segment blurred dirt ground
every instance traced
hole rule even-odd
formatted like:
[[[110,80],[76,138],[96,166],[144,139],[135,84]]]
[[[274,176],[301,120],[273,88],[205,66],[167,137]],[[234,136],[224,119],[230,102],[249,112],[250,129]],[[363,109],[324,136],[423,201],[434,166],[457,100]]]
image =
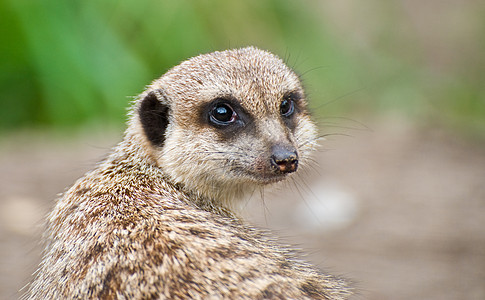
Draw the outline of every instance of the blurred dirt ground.
[[[392,121],[371,125],[372,130],[355,130],[350,133],[352,137],[335,137],[323,142],[322,151],[317,155],[318,167],[312,162],[296,179],[263,194],[256,193],[248,202],[242,203],[244,216],[257,225],[270,228],[287,243],[295,244],[307,254],[306,258],[322,268],[352,279],[359,292],[357,299],[485,299],[485,144],[468,140],[442,130],[417,128],[405,123]],[[64,138],[39,133],[18,135],[0,140],[0,299],[17,299],[21,294],[20,289],[27,284],[40,259],[39,241],[41,220],[53,204],[56,196],[99,161],[120,138],[120,134],[93,130],[88,134]]]

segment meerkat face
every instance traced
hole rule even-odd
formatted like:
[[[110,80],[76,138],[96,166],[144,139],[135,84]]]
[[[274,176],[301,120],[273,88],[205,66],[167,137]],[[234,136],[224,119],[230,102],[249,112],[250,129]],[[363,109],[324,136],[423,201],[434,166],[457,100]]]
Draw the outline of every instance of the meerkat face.
[[[277,57],[267,52],[253,48],[246,48],[202,55],[191,59],[174,68],[152,84],[140,98],[138,105],[139,124],[143,135],[148,141],[151,155],[163,171],[175,182],[194,192],[216,199],[228,200],[252,191],[256,187],[280,181],[296,171],[304,163],[315,144],[316,128],[307,111],[304,93],[297,76]]]

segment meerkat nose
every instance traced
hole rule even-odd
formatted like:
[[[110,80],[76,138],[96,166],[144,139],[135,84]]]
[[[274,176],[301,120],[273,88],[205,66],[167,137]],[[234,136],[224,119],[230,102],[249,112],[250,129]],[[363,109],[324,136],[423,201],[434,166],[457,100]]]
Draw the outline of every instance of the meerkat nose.
[[[295,149],[291,146],[281,145],[274,145],[272,148],[271,163],[272,167],[278,172],[283,173],[291,173],[296,171],[298,166],[298,156]]]

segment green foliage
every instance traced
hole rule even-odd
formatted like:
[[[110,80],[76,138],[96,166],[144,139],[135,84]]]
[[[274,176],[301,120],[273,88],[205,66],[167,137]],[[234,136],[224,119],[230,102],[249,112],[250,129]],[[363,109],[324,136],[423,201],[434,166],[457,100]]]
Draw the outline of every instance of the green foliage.
[[[0,24],[2,40],[0,48],[0,130],[35,126],[62,127],[95,122],[121,123],[125,118],[125,109],[131,99],[142,91],[144,85],[163,74],[167,69],[188,57],[215,50],[253,45],[275,52],[300,73],[316,110],[327,115],[350,113],[354,111],[373,113],[393,110],[416,117],[433,118],[436,106],[449,117],[444,122],[474,123],[473,128],[485,128],[485,92],[480,79],[456,80],[460,73],[452,74],[445,80],[454,82],[453,86],[443,88],[441,79],[429,84],[426,71],[421,68],[418,48],[412,46],[412,38],[399,36],[385,26],[399,19],[400,15],[393,4],[381,4],[382,12],[374,17],[384,22],[370,51],[361,50],[341,32],[337,32],[330,22],[323,17],[323,7],[317,2],[298,0],[271,0],[225,1],[221,0],[127,1],[3,0],[0,4]]]

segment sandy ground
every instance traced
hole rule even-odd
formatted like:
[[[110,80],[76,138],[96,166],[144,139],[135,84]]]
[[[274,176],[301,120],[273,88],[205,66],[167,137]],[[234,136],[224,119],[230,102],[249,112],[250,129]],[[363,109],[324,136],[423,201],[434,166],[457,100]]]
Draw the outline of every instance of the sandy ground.
[[[341,274],[353,280],[359,292],[357,299],[485,299],[485,144],[474,141],[469,141],[437,129],[419,129],[400,122],[386,122],[371,126],[373,131],[361,130],[346,131],[353,137],[334,137],[323,143],[323,149],[317,156],[318,165],[313,163],[294,180],[243,203],[243,214],[254,224],[270,228],[287,243],[295,244],[307,254],[306,259],[333,273]],[[86,134],[66,139],[43,134],[24,134],[0,140],[0,299],[16,299],[22,293],[18,292],[28,281],[40,259],[39,239],[41,232],[39,225],[44,215],[53,204],[57,194],[95,164],[119,138],[119,134],[91,130],[90,137]]]

